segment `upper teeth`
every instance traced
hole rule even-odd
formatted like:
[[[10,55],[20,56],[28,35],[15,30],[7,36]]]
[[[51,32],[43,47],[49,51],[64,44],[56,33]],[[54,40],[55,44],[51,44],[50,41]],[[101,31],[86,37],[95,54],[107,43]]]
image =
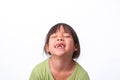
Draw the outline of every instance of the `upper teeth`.
[[[56,48],[63,48],[65,46],[61,44],[58,44],[57,46],[56,44]]]

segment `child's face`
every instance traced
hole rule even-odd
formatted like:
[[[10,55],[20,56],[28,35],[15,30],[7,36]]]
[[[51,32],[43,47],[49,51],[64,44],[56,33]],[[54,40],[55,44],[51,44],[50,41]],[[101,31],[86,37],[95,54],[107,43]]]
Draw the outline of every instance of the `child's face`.
[[[54,33],[50,36],[49,41],[49,42],[46,46],[46,50],[51,53],[51,56],[54,56],[52,55],[57,56],[67,56],[68,58],[68,56],[72,57],[73,53],[76,49],[75,50],[75,46],[72,35],[70,33],[66,33],[64,30],[63,26],[60,26],[60,29],[55,32],[57,33]]]

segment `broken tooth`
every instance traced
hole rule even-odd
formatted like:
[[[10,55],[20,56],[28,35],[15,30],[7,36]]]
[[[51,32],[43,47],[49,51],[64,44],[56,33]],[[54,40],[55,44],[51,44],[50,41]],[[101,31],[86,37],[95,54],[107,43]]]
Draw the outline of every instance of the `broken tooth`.
[[[56,48],[64,48],[64,45],[63,44],[59,44],[54,47]]]

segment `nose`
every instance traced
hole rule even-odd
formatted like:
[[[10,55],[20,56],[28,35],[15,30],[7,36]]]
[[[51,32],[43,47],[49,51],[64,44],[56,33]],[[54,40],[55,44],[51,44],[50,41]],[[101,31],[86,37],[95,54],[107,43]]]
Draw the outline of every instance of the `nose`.
[[[63,41],[65,40],[61,37],[59,37],[58,36],[57,41]]]

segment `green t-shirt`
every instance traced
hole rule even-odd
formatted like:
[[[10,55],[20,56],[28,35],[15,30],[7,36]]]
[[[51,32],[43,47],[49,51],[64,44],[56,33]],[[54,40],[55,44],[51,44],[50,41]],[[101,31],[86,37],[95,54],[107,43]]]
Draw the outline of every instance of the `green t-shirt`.
[[[49,59],[46,59],[46,60],[39,64],[34,67],[36,68],[33,69],[31,74],[29,80],[54,80],[54,79],[51,73],[49,66],[49,61],[48,63]],[[67,80],[89,80],[89,77],[86,71],[76,62],[76,65],[73,73],[69,76]]]

